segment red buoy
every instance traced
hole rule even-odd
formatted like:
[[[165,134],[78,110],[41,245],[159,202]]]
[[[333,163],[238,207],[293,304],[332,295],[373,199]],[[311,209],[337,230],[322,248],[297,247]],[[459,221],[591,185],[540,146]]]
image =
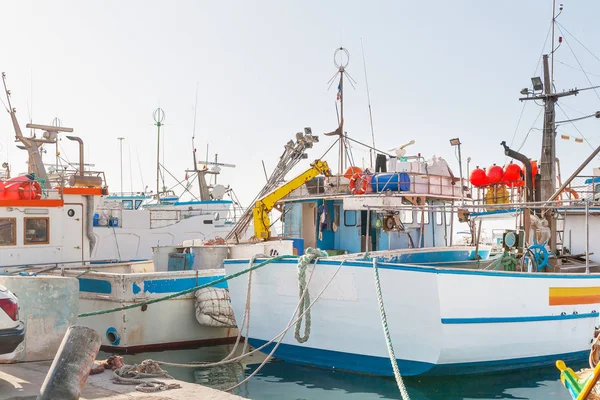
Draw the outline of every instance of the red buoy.
[[[504,173],[503,177],[502,182],[503,183],[510,187],[514,187],[518,186],[518,182],[522,180],[522,174],[520,166],[511,162],[504,167]]]
[[[472,185],[476,187],[484,186],[488,184],[488,179],[486,173],[483,169],[477,167],[471,172],[469,181]]]
[[[489,183],[490,184],[494,184],[498,183],[502,180],[504,172],[502,168],[502,167],[495,165],[488,167],[487,171],[487,175]]]
[[[530,161],[532,172],[532,180],[534,179],[535,175],[537,175],[539,171],[538,168],[537,161],[532,160]],[[524,165],[523,165],[522,169],[523,173],[523,175],[525,175],[526,169]]]

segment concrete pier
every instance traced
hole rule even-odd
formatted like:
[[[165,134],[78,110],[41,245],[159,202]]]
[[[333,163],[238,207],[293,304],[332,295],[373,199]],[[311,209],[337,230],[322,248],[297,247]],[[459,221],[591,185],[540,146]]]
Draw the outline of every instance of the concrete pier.
[[[135,385],[124,385],[114,384],[111,379],[113,371],[107,371],[103,373],[89,376],[80,398],[82,400],[127,400],[131,399],[144,400],[190,400],[194,399],[213,400],[228,400],[243,399],[241,397],[196,384],[170,379],[158,379],[167,383],[177,383],[181,385],[180,389],[151,393],[144,393],[135,390]],[[41,362],[34,362],[0,365],[0,400],[35,400],[51,365],[51,361],[43,361]]]

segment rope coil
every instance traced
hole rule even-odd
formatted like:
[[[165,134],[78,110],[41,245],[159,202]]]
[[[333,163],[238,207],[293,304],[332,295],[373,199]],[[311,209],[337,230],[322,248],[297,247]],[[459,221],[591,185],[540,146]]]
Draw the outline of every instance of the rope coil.
[[[298,271],[298,286],[300,303],[300,307],[298,311],[301,317],[297,320],[295,328],[295,338],[300,343],[304,343],[308,341],[311,329],[311,314],[309,306],[311,302],[306,279],[306,271],[309,265],[315,261],[320,257],[327,257],[327,253],[319,249],[308,248],[305,253],[299,258],[297,267]],[[304,335],[302,337],[300,333],[303,318],[302,315],[305,315]],[[303,293],[305,293],[304,297],[302,298]]]

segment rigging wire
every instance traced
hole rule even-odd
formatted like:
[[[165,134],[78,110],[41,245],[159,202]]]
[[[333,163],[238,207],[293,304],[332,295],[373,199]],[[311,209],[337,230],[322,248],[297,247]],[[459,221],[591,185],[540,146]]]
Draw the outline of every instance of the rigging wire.
[[[542,129],[533,127],[531,127],[525,137],[519,148],[518,147],[517,152],[520,152],[522,148],[523,148],[526,143],[531,132],[535,130],[538,131],[542,131]]]
[[[563,36],[563,40],[567,45],[578,64],[585,76],[588,82],[592,87],[594,86],[591,81],[587,73],[580,62],[574,51],[570,45],[569,41],[564,37],[564,33],[563,33],[561,28],[559,25],[559,30]],[[600,101],[600,96],[597,91],[596,88],[593,88],[594,92]]]
[[[597,56],[588,48],[572,34],[561,24],[557,22],[555,23],[559,26],[559,30],[562,28],[566,32],[576,41],[597,60],[600,61],[600,58]],[[563,41],[564,39],[564,33],[563,35]]]
[[[562,104],[562,105],[572,110],[573,111],[578,113],[582,115],[587,115],[587,114],[580,111],[572,107],[565,103]]]
[[[513,143],[515,138],[522,119],[524,112],[526,106],[528,102],[524,101],[523,104],[523,106],[520,113],[517,124],[514,131],[513,136],[510,143],[510,147],[512,147]]]
[[[539,129],[534,127],[536,124],[544,109],[542,107],[539,112],[531,127],[528,131],[521,145],[517,151],[519,151],[523,148],[525,144],[528,139],[529,135],[533,129],[534,130]]]
[[[588,140],[583,134],[574,122],[570,118],[559,103],[557,102],[556,104],[561,111],[562,111],[566,118],[570,120],[571,121],[567,121],[570,122],[580,135],[590,147],[590,148],[594,149],[594,148]]]
[[[538,70],[540,66],[544,51],[548,41],[552,28],[552,22],[549,26],[540,54],[538,58],[538,62],[536,66],[535,70],[532,76],[536,76]],[[519,116],[517,124],[514,131],[510,146],[512,147],[522,119],[527,102],[524,102],[521,112]],[[527,134],[526,138],[521,146],[522,147],[527,139],[527,137],[532,130],[530,129]],[[541,105],[536,102],[537,105],[544,107]],[[506,157],[505,162],[509,159]],[[539,113],[538,116],[535,121],[539,118]]]
[[[548,29],[548,30],[542,49],[538,58],[538,63],[537,63],[535,71],[532,76],[536,76],[538,70],[540,66],[543,54],[545,50],[546,45],[551,32],[552,27],[552,23],[551,23]]]
[[[570,65],[560,61],[556,60],[556,62],[565,66],[572,69],[582,72],[586,72],[581,69]],[[600,77],[600,75],[599,74],[595,74],[593,73],[587,72],[588,74],[596,77]]]

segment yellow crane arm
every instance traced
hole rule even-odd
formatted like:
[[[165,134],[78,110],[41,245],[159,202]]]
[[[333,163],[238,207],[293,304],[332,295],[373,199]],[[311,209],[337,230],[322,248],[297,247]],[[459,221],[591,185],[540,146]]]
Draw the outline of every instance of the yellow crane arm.
[[[270,222],[269,213],[275,206],[277,202],[310,180],[321,174],[327,176],[331,176],[331,171],[326,161],[316,160],[309,169],[304,172],[283,185],[277,188],[256,202],[253,211],[254,231],[256,238],[267,240],[270,238]]]

